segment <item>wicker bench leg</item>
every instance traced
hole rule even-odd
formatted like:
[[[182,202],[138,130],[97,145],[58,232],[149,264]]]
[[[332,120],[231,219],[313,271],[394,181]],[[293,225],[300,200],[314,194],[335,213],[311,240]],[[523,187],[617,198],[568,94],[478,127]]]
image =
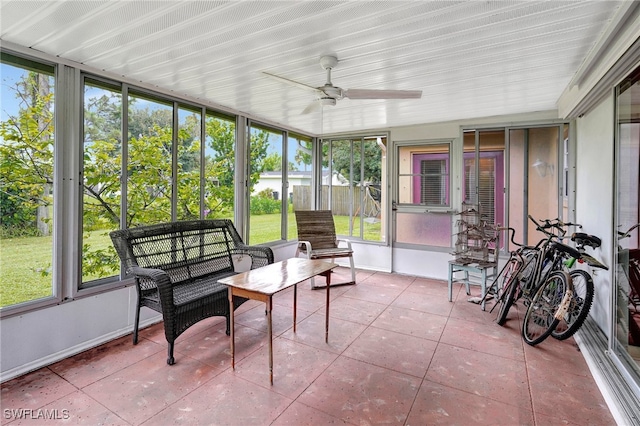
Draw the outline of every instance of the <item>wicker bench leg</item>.
[[[139,323],[140,311],[140,307],[138,304],[135,317],[134,329],[133,334],[133,343],[135,346],[138,342],[138,335]]]
[[[175,361],[173,354],[174,346],[174,342],[169,342],[168,345],[168,354],[167,363],[168,365],[172,365],[176,362]]]

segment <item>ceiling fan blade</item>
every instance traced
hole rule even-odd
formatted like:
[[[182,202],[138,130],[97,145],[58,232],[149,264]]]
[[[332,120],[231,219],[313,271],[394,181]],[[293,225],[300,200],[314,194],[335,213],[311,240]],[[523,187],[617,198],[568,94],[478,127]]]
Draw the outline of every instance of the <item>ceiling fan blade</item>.
[[[352,99],[417,99],[422,97],[422,90],[380,90],[358,89],[348,89],[343,91],[343,96]]]
[[[311,102],[302,112],[301,114],[308,114],[313,112],[318,111],[321,109],[321,103],[317,100]]]
[[[292,80],[263,71],[262,73],[272,78],[284,83],[298,87],[303,89],[312,91],[318,93],[318,92],[322,93],[320,90],[314,87],[301,83]]]

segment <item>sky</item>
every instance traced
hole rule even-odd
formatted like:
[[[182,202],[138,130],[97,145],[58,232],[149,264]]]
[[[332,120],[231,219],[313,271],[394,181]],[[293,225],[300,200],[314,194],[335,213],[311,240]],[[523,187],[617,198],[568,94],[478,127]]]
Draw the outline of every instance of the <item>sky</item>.
[[[7,93],[6,87],[13,87],[25,71],[21,69],[4,64],[0,64],[0,79],[2,86],[0,102],[0,121],[6,121],[10,115],[14,116],[17,115],[18,109],[18,100],[13,96],[13,92]]]

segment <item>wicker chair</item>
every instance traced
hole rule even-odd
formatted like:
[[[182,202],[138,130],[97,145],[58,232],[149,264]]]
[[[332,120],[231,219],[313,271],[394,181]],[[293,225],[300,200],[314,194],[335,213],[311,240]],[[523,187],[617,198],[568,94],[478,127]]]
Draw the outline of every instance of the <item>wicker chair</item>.
[[[166,338],[168,343],[168,365],[174,364],[173,352],[175,339],[191,326],[203,319],[213,316],[225,316],[227,321],[225,333],[230,334],[230,314],[227,287],[217,280],[236,274],[234,260],[246,255],[251,258],[251,270],[274,262],[274,257],[270,248],[244,245],[231,220],[197,220],[150,225],[111,232],[110,236],[127,273],[132,274],[135,279],[138,297],[132,343],[137,344],[140,310],[143,305],[162,314]],[[238,307],[248,299],[238,297],[234,299],[234,307]]]
[[[298,246],[296,252],[296,257],[302,255],[310,259],[324,259],[349,258],[351,271],[351,281],[340,283],[332,284],[332,286],[356,284],[354,263],[353,256],[353,252],[350,241],[343,239],[337,239],[336,234],[333,216],[331,210],[295,210],[298,235]],[[315,286],[314,278],[311,278],[311,289],[325,288],[320,286]],[[344,243],[344,247],[339,247],[340,242]]]

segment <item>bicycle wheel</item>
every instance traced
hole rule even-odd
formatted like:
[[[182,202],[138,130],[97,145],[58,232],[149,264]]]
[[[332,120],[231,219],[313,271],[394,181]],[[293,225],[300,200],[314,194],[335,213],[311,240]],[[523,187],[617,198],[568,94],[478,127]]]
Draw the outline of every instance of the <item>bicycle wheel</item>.
[[[502,326],[506,321],[508,312],[514,302],[518,284],[517,276],[521,263],[517,258],[512,257],[501,271],[495,281],[497,288],[497,297],[498,315],[496,320],[497,324]]]
[[[572,336],[582,325],[587,317],[593,301],[594,291],[594,286],[592,278],[588,272],[581,270],[574,270],[570,272],[573,285],[573,296],[568,311],[560,321],[551,335],[558,340],[563,340]]]
[[[522,329],[522,335],[526,343],[533,346],[545,340],[555,328],[559,321],[555,316],[556,312],[561,304],[571,279],[568,273],[561,271],[554,271],[540,288],[536,292],[529,305],[525,314]]]

